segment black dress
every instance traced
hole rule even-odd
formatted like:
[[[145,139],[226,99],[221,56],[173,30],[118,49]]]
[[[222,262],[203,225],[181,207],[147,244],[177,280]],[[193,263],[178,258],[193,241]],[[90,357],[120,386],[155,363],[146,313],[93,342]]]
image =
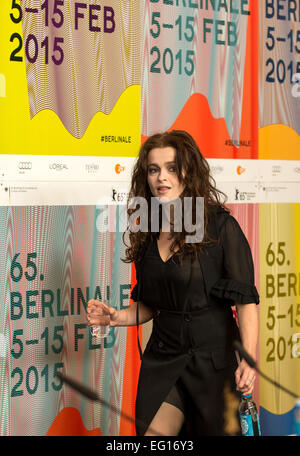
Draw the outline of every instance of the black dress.
[[[235,392],[234,373],[237,367],[236,357],[231,342],[239,336],[237,326],[233,317],[231,306],[237,303],[259,303],[258,293],[254,285],[254,272],[252,256],[249,245],[237,221],[220,206],[211,206],[209,213],[208,235],[211,240],[197,261],[193,263],[191,254],[185,253],[182,265],[174,255],[165,262],[161,259],[156,239],[148,243],[142,262],[136,264],[137,282],[130,296],[135,301],[141,301],[155,311],[153,321],[153,330],[142,359],[136,402],[136,417],[145,425],[136,425],[137,435],[143,435],[161,404],[175,384],[184,397],[185,409],[185,424],[181,435],[222,435],[224,427],[223,415],[224,407],[223,395],[225,382]]]

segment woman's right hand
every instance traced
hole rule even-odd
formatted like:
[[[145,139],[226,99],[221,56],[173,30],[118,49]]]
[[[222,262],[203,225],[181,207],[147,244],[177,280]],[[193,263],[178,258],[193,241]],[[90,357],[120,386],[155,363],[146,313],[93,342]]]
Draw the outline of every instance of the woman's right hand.
[[[100,301],[94,299],[90,299],[87,304],[87,315],[88,326],[96,325],[105,326],[109,325],[112,326],[116,326],[118,311],[112,307],[107,306],[106,304]]]

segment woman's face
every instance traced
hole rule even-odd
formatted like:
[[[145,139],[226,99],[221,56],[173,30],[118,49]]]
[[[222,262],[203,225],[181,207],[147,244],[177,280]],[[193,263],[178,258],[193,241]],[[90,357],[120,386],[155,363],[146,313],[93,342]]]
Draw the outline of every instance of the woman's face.
[[[176,150],[172,147],[165,147],[161,148],[155,148],[151,150],[148,155],[148,170],[147,179],[152,195],[159,198],[163,197],[168,199],[169,201],[180,196],[184,189],[184,184],[179,182],[176,166]]]

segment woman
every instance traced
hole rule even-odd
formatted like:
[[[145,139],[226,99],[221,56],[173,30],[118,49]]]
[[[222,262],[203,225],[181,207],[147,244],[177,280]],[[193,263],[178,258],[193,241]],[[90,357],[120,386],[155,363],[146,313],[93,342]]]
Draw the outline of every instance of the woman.
[[[239,333],[245,349],[255,358],[258,329],[257,306],[259,299],[254,283],[253,262],[249,245],[237,222],[220,201],[220,195],[210,174],[208,163],[201,154],[193,138],[186,131],[174,131],[153,135],[142,145],[138,159],[133,171],[130,198],[138,196],[147,199],[150,216],[152,198],[167,201],[180,199],[184,205],[185,197],[204,198],[204,236],[201,242],[186,243],[185,223],[179,233],[174,228],[175,220],[174,211],[170,213],[170,228],[168,232],[160,228],[159,232],[151,232],[149,219],[149,232],[129,232],[130,245],[126,250],[126,262],[136,262],[137,283],[131,294],[134,303],[123,311],[107,307],[101,302],[93,300],[88,302],[87,317],[89,325],[108,324],[103,316],[110,314],[110,326],[127,326],[145,323],[153,318],[153,330],[142,359],[136,403],[136,418],[145,425],[136,425],[138,435],[152,435],[156,432],[168,436],[184,433],[188,435],[222,435],[224,431],[224,389],[237,390],[244,394],[250,394],[254,388],[255,372],[242,360],[238,366],[232,343]],[[235,304],[237,308],[239,332],[231,309]],[[130,216],[134,209],[127,209]],[[193,207],[194,219],[196,203]]]

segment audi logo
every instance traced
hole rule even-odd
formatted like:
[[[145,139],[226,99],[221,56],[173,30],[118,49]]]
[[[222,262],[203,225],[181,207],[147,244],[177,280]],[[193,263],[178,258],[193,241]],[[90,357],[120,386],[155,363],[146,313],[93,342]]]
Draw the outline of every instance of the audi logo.
[[[31,170],[32,168],[32,162],[19,162],[19,166],[18,166],[20,170]]]

